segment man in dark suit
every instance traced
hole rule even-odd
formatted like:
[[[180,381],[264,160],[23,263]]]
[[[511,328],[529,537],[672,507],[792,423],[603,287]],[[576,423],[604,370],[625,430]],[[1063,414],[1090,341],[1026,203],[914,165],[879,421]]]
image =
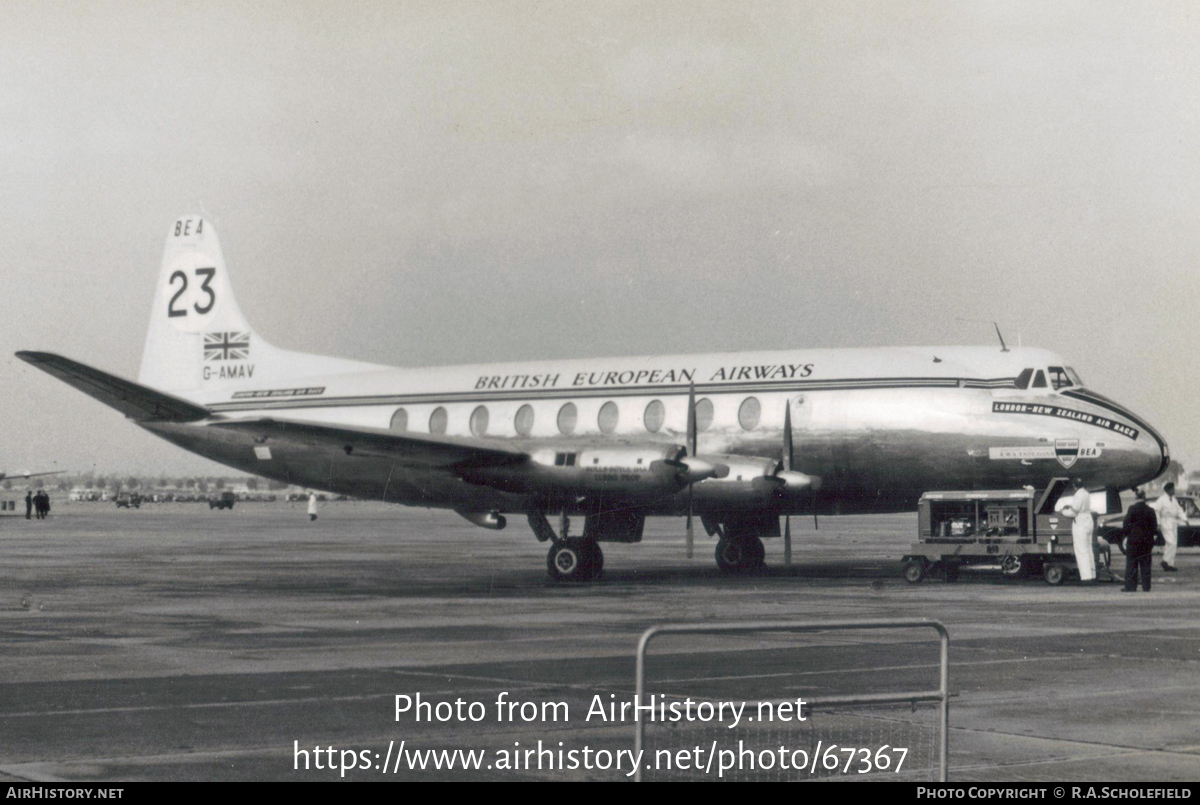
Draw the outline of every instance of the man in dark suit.
[[[1155,537],[1158,526],[1155,511],[1145,501],[1145,494],[1140,488],[1135,491],[1137,499],[1127,512],[1124,520],[1126,561],[1125,592],[1134,592],[1140,575],[1143,592],[1151,589],[1151,556],[1155,542]]]

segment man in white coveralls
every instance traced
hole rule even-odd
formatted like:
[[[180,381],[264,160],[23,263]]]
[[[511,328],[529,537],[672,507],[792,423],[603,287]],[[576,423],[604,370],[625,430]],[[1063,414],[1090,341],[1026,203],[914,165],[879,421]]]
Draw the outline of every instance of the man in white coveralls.
[[[1093,520],[1090,508],[1090,495],[1080,478],[1073,478],[1073,484],[1075,491],[1070,503],[1062,509],[1064,516],[1073,518],[1072,531],[1074,551],[1081,581],[1092,582],[1096,580],[1096,562],[1093,543]]]
[[[1162,566],[1163,570],[1169,572],[1176,572],[1175,562],[1178,540],[1178,529],[1180,522],[1186,522],[1186,514],[1174,496],[1175,487],[1173,483],[1168,483],[1163,486],[1164,493],[1152,506],[1156,511],[1159,527],[1164,539]]]

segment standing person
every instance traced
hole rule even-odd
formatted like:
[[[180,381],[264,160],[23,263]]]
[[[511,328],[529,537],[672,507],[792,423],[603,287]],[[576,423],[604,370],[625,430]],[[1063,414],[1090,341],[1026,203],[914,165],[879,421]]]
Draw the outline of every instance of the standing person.
[[[1090,493],[1083,485],[1082,478],[1073,478],[1074,493],[1071,500],[1063,510],[1064,515],[1073,519],[1072,530],[1074,552],[1081,581],[1089,583],[1096,581],[1096,562],[1093,541],[1094,526],[1090,506]]]
[[[1186,522],[1186,514],[1174,496],[1175,484],[1170,482],[1163,486],[1163,494],[1153,505],[1157,515],[1159,526],[1165,542],[1163,553],[1162,567],[1165,572],[1176,572],[1175,561],[1178,542],[1178,527],[1181,522]]]
[[[25,516],[27,520],[31,518],[31,514],[33,502],[33,497],[32,490],[27,490],[27,493],[25,497],[25,505],[26,511]]]
[[[34,504],[36,519],[40,520],[44,518],[44,490],[39,489],[34,497]]]
[[[1124,519],[1126,566],[1125,582],[1123,590],[1127,592],[1135,592],[1140,574],[1143,591],[1149,592],[1151,588],[1152,555],[1158,523],[1154,509],[1145,502],[1145,492],[1138,488],[1135,492],[1137,500],[1129,509]]]
[[[315,521],[317,518],[317,496],[315,492],[310,492],[307,509],[310,521]]]

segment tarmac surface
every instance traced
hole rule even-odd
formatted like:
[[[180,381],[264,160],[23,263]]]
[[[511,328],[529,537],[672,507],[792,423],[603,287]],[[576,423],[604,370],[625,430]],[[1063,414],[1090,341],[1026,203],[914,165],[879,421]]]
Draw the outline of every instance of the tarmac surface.
[[[936,617],[950,631],[950,779],[955,782],[1196,781],[1200,775],[1200,553],[1181,550],[1177,574],[1155,573],[1152,593],[1122,594],[1119,584],[1047,586],[1040,578],[1009,578],[990,571],[964,572],[956,583],[907,584],[899,576],[899,560],[915,537],[916,515],[855,516],[793,519],[795,568],[783,569],[781,540],[766,540],[768,568],[759,575],[724,577],[712,561],[713,540],[698,535],[695,560],[685,559],[681,520],[652,520],[641,545],[605,545],[606,573],[594,584],[559,585],[545,575],[545,551],[519,517],[502,533],[479,529],[452,514],[346,501],[326,505],[312,524],[300,504],[242,503],[229,513],[194,504],[158,504],[130,512],[99,503],[57,504],[50,520],[0,519],[0,779],[34,781],[440,779],[626,779],[630,761],[615,769],[617,753],[633,749],[634,723],[587,716],[594,703],[620,703],[634,692],[634,649],[641,631],[656,624]],[[937,644],[931,631],[662,638],[651,647],[646,691],[699,701],[773,702],[937,687]],[[933,709],[812,710],[808,722],[727,726],[696,721],[647,727],[649,753],[703,766],[710,748],[816,749],[908,749],[906,768],[873,773],[870,779],[931,779],[937,744]],[[411,711],[396,717],[396,696],[419,694],[426,703],[479,702],[485,717],[414,721]],[[483,750],[480,769],[408,769],[413,750]],[[540,742],[552,752],[574,750],[580,768],[527,768],[521,753]],[[787,776],[776,768],[730,770],[723,777],[761,779]],[[815,779],[860,779],[857,759],[846,773],[797,774]],[[497,719],[496,699],[527,704]],[[717,779],[718,764],[692,778]]]

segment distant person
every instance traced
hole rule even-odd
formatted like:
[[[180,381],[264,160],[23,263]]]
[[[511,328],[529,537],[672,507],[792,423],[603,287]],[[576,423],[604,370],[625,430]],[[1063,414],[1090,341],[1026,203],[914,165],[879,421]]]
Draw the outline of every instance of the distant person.
[[[1096,561],[1093,542],[1094,525],[1090,508],[1090,494],[1083,484],[1082,479],[1078,477],[1072,480],[1075,491],[1070,502],[1063,510],[1064,515],[1073,519],[1072,530],[1074,552],[1081,581],[1088,583],[1096,581]]]
[[[315,492],[310,492],[308,502],[307,511],[311,522],[317,520],[317,508],[318,504],[317,500],[317,496]]]
[[[1163,570],[1167,572],[1176,572],[1175,562],[1178,543],[1178,529],[1180,522],[1186,522],[1186,514],[1174,496],[1175,484],[1169,482],[1163,486],[1163,494],[1153,505],[1157,515],[1159,527],[1164,539],[1164,546],[1162,564]]]
[[[1136,592],[1139,575],[1143,591],[1149,592],[1151,588],[1152,555],[1158,523],[1154,509],[1145,502],[1145,491],[1138,489],[1134,491],[1138,500],[1129,508],[1124,519],[1126,562],[1125,584],[1123,590],[1127,592]]]
[[[36,519],[44,519],[46,512],[46,494],[43,490],[39,489],[34,497],[34,504]]]
[[[26,511],[25,516],[27,520],[31,519],[31,515],[33,504],[33,497],[32,490],[27,490],[27,493],[25,497],[25,507]]]

